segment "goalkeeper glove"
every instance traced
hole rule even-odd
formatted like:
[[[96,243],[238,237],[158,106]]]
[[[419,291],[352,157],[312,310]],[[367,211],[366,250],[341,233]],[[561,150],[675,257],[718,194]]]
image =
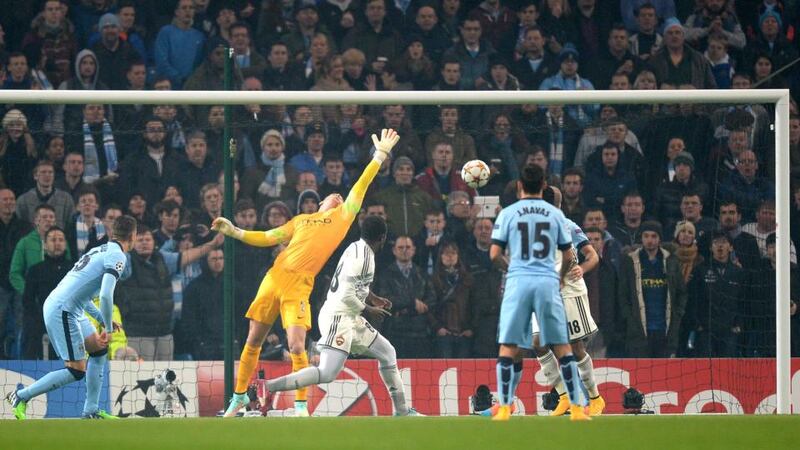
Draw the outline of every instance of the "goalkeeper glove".
[[[372,140],[375,148],[375,152],[372,158],[382,164],[391,152],[392,148],[399,142],[400,136],[392,129],[382,129],[381,136],[379,139],[374,133],[372,136]]]
[[[240,240],[244,237],[244,231],[231,223],[231,221],[226,218],[222,217],[218,217],[213,221],[211,229],[220,233],[226,236],[233,237]]]

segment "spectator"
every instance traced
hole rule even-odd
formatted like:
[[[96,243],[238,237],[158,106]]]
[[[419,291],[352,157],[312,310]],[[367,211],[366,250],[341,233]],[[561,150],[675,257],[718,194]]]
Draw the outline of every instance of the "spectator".
[[[338,55],[333,55],[324,60],[318,73],[316,79],[316,83],[309,89],[312,91],[352,91],[353,89],[344,77],[344,66],[342,57]],[[333,121],[338,110],[336,106],[316,106],[312,108],[316,120]]]
[[[97,1],[85,2],[82,1],[71,5],[73,20],[75,24],[77,38],[80,45],[84,44],[95,29],[99,19],[106,13],[110,12],[115,5],[111,0],[95,0]]]
[[[229,27],[230,39],[230,45],[234,52],[234,59],[237,70],[242,80],[252,76],[260,76],[266,68],[266,59],[254,49],[251,44],[252,42],[250,28],[246,22],[236,22]]]
[[[131,104],[129,105],[115,105],[115,123],[117,132],[131,137],[125,140],[122,153],[126,155],[138,148],[140,144],[140,139],[137,132],[142,128],[142,123],[145,118],[147,108],[141,104]],[[142,60],[137,60],[130,63],[126,68],[125,77],[126,83],[123,89],[131,91],[143,91],[146,87],[147,68]]]
[[[614,143],[608,142],[602,148],[600,153],[601,159],[601,167],[587,172],[585,194],[585,200],[588,206],[598,206],[602,208],[607,217],[617,218],[619,214],[619,208],[622,202],[624,194],[636,188],[637,183],[634,177],[621,166],[620,159],[620,150]]]
[[[275,201],[268,204],[264,207],[259,225],[264,227],[265,230],[268,230],[280,227],[289,221],[293,216],[288,206],[283,202],[279,201]]]
[[[298,197],[297,204],[296,214],[313,214],[319,210],[319,204],[321,200],[320,196],[316,191],[308,189],[300,193]]]
[[[709,196],[709,190],[708,185],[698,178],[694,172],[694,159],[689,152],[681,151],[673,160],[674,174],[671,181],[665,180],[656,188],[655,195],[652,203],[655,208],[655,217],[669,229],[681,216],[682,198],[688,194],[695,194],[699,199],[700,206],[708,204]]]
[[[482,160],[491,162],[496,159],[501,161],[496,165],[497,171],[493,174],[493,178],[497,178],[498,182],[502,181],[503,186],[510,181],[519,178],[519,168],[518,159],[528,151],[529,143],[525,137],[514,129],[508,115],[500,113],[490,121],[491,127],[490,131],[479,140],[478,149],[478,155]]]
[[[724,232],[713,234],[711,250],[712,259],[698,267],[697,273],[690,286],[691,309],[687,309],[687,320],[695,325],[690,328],[696,337],[697,357],[739,357],[738,341],[742,328],[742,307],[746,292],[742,285],[746,282],[745,274],[731,259],[732,246],[728,237]],[[693,341],[690,333],[689,342]]]
[[[471,299],[471,290],[473,286],[473,279],[467,270],[461,258],[461,251],[455,241],[449,241],[444,243],[439,247],[436,258],[436,265],[431,278],[431,284],[436,304],[429,313],[430,324],[431,330],[435,330],[434,342],[436,349],[436,356],[440,358],[468,358],[472,356],[473,331],[472,326],[474,321],[471,317],[472,308]]]
[[[183,310],[180,322],[177,326],[175,339],[185,342],[193,360],[202,361],[211,361],[220,360],[224,355],[223,320],[223,283],[224,257],[221,249],[211,251],[206,255],[203,273],[189,284],[184,293]]]
[[[480,272],[488,271],[492,271],[492,263],[489,257],[489,249],[491,245],[491,234],[493,227],[492,219],[488,218],[479,218],[475,220],[472,230],[472,239],[459,239],[456,241],[462,245],[463,253],[463,262],[469,272],[474,275]]]
[[[423,228],[424,214],[434,206],[434,202],[428,194],[415,184],[414,175],[414,164],[410,158],[402,156],[394,159],[392,170],[395,184],[376,193],[375,199],[385,205],[387,210],[392,212],[387,223],[389,231],[397,235],[416,235]]]
[[[622,255],[622,245],[607,231],[608,222],[602,208],[598,207],[588,207],[585,212],[582,222],[582,229],[593,228],[597,228],[603,233],[603,245],[602,252],[598,252],[602,258],[606,259],[618,271]]]
[[[545,51],[546,40],[543,31],[537,26],[529,27],[525,32],[524,39],[521,46],[521,52],[522,56],[512,68],[512,72],[526,89],[537,89],[542,83],[546,79],[557,74],[558,70],[558,64],[554,57],[549,52]]]
[[[2,188],[0,192],[0,342],[5,342],[6,336],[7,312],[10,312],[13,304],[14,311],[21,312],[20,299],[10,281],[9,274],[13,255],[18,242],[30,232],[31,227],[29,223],[18,218],[15,213],[16,205],[16,199],[14,193],[10,189]],[[5,348],[0,350],[0,358],[5,358]],[[10,331],[9,338],[13,333],[13,327]]]
[[[728,43],[726,39],[723,35],[715,34],[708,37],[708,44],[704,55],[710,64],[712,73],[716,84],[719,89],[730,89],[732,78],[735,72],[735,65],[733,60],[728,53]]]
[[[636,191],[630,191],[624,195],[621,206],[622,220],[619,220],[610,227],[609,231],[614,237],[623,247],[623,252],[628,253],[641,243],[641,229],[645,208],[642,196]]]
[[[20,196],[17,200],[17,215],[21,218],[30,222],[34,221],[36,208],[42,204],[48,204],[54,208],[56,215],[56,225],[62,228],[68,223],[70,218],[76,209],[71,195],[54,187],[54,167],[52,163],[48,161],[42,160],[35,166],[33,177],[36,183],[35,187]]]
[[[617,300],[617,294],[618,282],[616,268],[602,255],[606,247],[603,237],[604,232],[595,226],[583,230],[599,257],[599,263],[595,269],[583,275],[587,288],[591,315],[600,331],[588,344],[587,350],[596,357],[618,357],[624,354],[624,342],[623,338],[625,327]]]
[[[235,284],[235,316],[245,320],[236,323],[236,334],[240,340],[247,331],[245,314],[252,300],[256,294],[266,269],[272,265],[272,249],[252,246],[237,240],[234,244],[234,252],[237,282]],[[257,212],[254,203],[248,199],[239,199],[234,208],[234,221],[239,228],[250,231],[264,229],[259,225]],[[268,224],[267,228],[271,229],[286,223],[291,216],[287,207],[281,202],[274,202],[265,209],[265,218],[263,222]],[[182,317],[187,317],[188,311],[183,311]]]
[[[719,227],[717,220],[711,217],[704,217],[702,214],[704,204],[702,198],[695,192],[687,192],[682,196],[680,207],[681,215],[680,220],[690,222],[695,226],[698,245],[704,253],[708,250],[710,243],[709,239],[713,231],[717,230]],[[673,225],[671,224],[668,230],[673,231]]]
[[[539,86],[539,90],[594,90],[594,86],[589,80],[582,77],[578,74],[578,61],[580,57],[578,52],[572,44],[566,44],[559,53],[558,59],[560,66],[559,72],[543,81]],[[579,125],[584,127],[589,124],[593,117],[599,109],[598,105],[571,105],[566,108],[568,113]]]
[[[470,302],[472,306],[471,316],[472,320],[472,328],[474,335],[474,346],[472,358],[495,358],[498,352],[497,339],[497,328],[499,321],[500,308],[502,297],[504,273],[492,267],[487,271],[472,273],[473,279],[480,279],[479,283],[475,283],[471,292]]]
[[[49,88],[50,84],[43,73],[35,68],[30,69],[28,63],[27,58],[23,53],[17,52],[11,52],[7,58],[7,77],[5,76],[6,70],[3,71],[3,77],[0,77],[2,89],[28,90],[37,89],[45,89]],[[31,129],[37,130],[42,128],[46,121],[49,107],[42,105],[28,105],[24,104],[20,105],[4,105],[4,109],[15,108],[22,112],[26,118]],[[49,132],[61,131],[51,121],[48,121]]]
[[[84,158],[82,154],[77,152],[70,152],[61,162],[63,170],[60,176],[57,175],[54,185],[56,189],[59,189],[71,195],[75,203],[78,204],[78,193],[91,186],[83,181],[84,171]]]
[[[168,241],[173,240],[176,232],[182,221],[182,210],[180,205],[173,200],[163,200],[155,205],[154,210],[160,224],[159,228],[153,231],[152,233],[156,248],[159,249]]]
[[[164,124],[166,132],[165,142],[167,149],[181,156],[185,156],[185,151],[186,139],[182,122],[182,118],[179,116],[178,111],[175,105],[162,105],[153,106],[153,116],[158,119],[162,120]]]
[[[524,45],[528,30],[538,26],[539,12],[539,3],[531,0],[519,2],[516,12],[517,19],[509,31],[503,36],[502,41],[497,45],[498,51],[504,54],[509,60],[518,61],[525,53]]]
[[[282,42],[274,42],[271,47],[267,59],[267,63],[262,78],[265,90],[301,90],[303,87],[303,77],[301,69],[294,60],[290,59],[288,49],[286,44]]]
[[[760,253],[761,258],[764,259],[769,257],[767,250],[767,241],[769,236],[775,233],[777,228],[775,204],[775,200],[764,200],[758,207],[756,214],[756,221],[742,225],[742,231],[755,237]],[[790,261],[793,265],[797,265],[797,259],[795,246],[793,240],[790,240]]]
[[[687,299],[687,293],[677,257],[661,246],[662,233],[660,224],[653,221],[642,223],[642,248],[629,253],[623,257],[619,273],[619,299],[627,326],[625,340],[628,356],[656,358],[674,357],[678,348],[679,333]]]
[[[650,178],[656,178],[649,184],[662,183],[674,181],[677,170],[676,158],[681,155],[680,161],[686,166],[682,172],[684,176],[687,167],[694,171],[695,169],[695,161],[694,157],[686,148],[684,140],[679,137],[674,137],[669,139],[665,155],[659,155],[661,158],[653,158],[658,160],[650,163],[648,170]]]
[[[192,27],[195,8],[193,0],[178,0],[176,4],[172,23],[163,27],[159,31],[155,41],[154,52],[157,73],[162,76],[167,76],[175,89],[181,89],[183,83],[201,62],[203,46],[206,37],[200,32]]]
[[[421,141],[411,124],[407,112],[406,107],[402,105],[387,105],[383,107],[382,120],[373,127],[373,132],[377,134],[381,128],[390,128],[396,130],[400,138],[392,153],[393,158],[405,156],[411,159],[416,167],[427,167],[427,157]],[[370,139],[369,137],[372,133],[368,132],[365,137],[366,145],[370,145]]]
[[[424,227],[413,239],[415,248],[414,259],[414,264],[420,267],[429,276],[433,274],[437,260],[437,256],[443,242],[448,241],[452,239],[447,230],[447,221],[442,211],[434,208],[425,213]]]
[[[444,105],[439,107],[439,117],[440,127],[435,128],[427,137],[425,141],[426,152],[428,161],[433,161],[433,154],[436,147],[441,143],[449,143],[453,151],[453,167],[458,168],[462,167],[465,162],[476,159],[477,155],[473,138],[459,126],[460,107],[452,105]]]
[[[36,16],[30,24],[30,30],[25,36],[20,47],[30,61],[35,61],[34,66],[43,69],[45,74],[52,85],[57,86],[62,82],[71,78],[70,70],[71,64],[78,50],[78,45],[73,24],[65,15],[67,9],[64,1],[58,0],[48,0],[42,3],[42,12]]]
[[[50,359],[49,354],[44,354],[43,336],[46,332],[42,311],[44,303],[48,296],[72,267],[72,262],[67,256],[67,244],[64,231],[57,227],[52,227],[44,235],[44,255],[42,261],[31,266],[28,270],[25,277],[25,290],[23,296],[23,318],[22,359],[34,360],[41,359]]]
[[[657,32],[658,20],[655,8],[652,3],[645,3],[635,10],[636,22],[638,29],[629,39],[631,53],[646,61],[663,45],[663,36]]]
[[[142,62],[151,60],[151,56],[146,49],[144,39],[142,34],[144,30],[136,24],[136,9],[137,5],[134,0],[121,0],[117,2],[117,12],[116,16],[119,22],[119,33],[121,38],[132,46],[136,53],[135,59]],[[93,33],[89,38],[87,45],[91,47],[101,39],[101,35],[102,27],[97,32]]]
[[[411,238],[406,235],[397,236],[393,250],[395,261],[383,270],[378,278],[374,289],[377,295],[392,297],[392,317],[388,318],[384,324],[385,336],[391,341],[397,352],[398,358],[426,358],[432,356],[430,351],[431,345],[430,332],[427,320],[429,309],[436,306],[434,293],[430,282],[423,270],[412,262],[416,248]]]
[[[696,237],[696,230],[694,224],[687,220],[682,220],[676,224],[673,236],[673,245],[672,250],[678,259],[680,266],[683,280],[691,294],[690,282],[695,274],[695,269],[704,262],[704,257],[700,253]]]
[[[172,282],[173,276],[185,267],[203,257],[223,242],[221,235],[204,245],[180,252],[156,251],[152,232],[144,226],[140,226],[134,248],[130,253],[131,277],[120,282],[120,289],[115,290],[115,301],[126,321],[126,331],[130,344],[145,361],[168,361],[173,359],[174,344],[173,337],[173,312],[174,306]]]
[[[35,142],[28,128],[26,116],[19,109],[11,109],[4,116],[2,122],[2,134],[0,134],[0,181],[16,195],[21,195],[33,186],[31,175],[37,162],[38,157]]]
[[[319,33],[327,34],[328,30],[325,25],[320,23],[320,18],[318,12],[318,8],[315,2],[299,0],[295,2],[293,10],[296,25],[292,31],[283,35],[281,39],[288,49],[290,58],[295,61],[302,61],[307,59],[310,55],[311,43],[314,37]]]
[[[448,143],[443,142],[436,145],[433,151],[431,160],[432,164],[423,171],[417,178],[417,185],[426,192],[437,202],[447,203],[448,195],[454,191],[461,191],[468,192],[471,197],[475,195],[474,191],[466,185],[460,175],[460,167],[456,168],[453,163],[453,147]]]
[[[744,220],[748,222],[755,220],[755,211],[763,200],[775,199],[775,189],[770,180],[757,175],[759,164],[755,153],[750,150],[746,150],[741,152],[736,161],[736,172],[727,180],[720,183],[718,196],[721,201],[730,200],[735,201],[740,208]]]
[[[107,232],[104,224],[96,215],[100,205],[97,192],[93,188],[89,188],[82,191],[78,194],[78,213],[69,221],[65,230],[64,229],[71,255],[73,255],[76,260],[90,249],[97,246],[102,239],[106,236]]]
[[[759,17],[758,21],[759,25],[759,36],[750,42],[747,49],[748,51],[747,58],[751,64],[755,63],[756,55],[767,55],[774,64],[776,68],[780,68],[794,61],[798,56],[798,50],[794,48],[783,32],[784,25],[788,25],[782,18],[780,13],[772,9],[766,9]]]
[[[572,10],[572,6],[571,2],[564,0],[550,0],[541,3],[542,10],[539,21],[546,35],[549,36],[548,43],[548,50],[557,55],[567,43],[573,43],[577,41],[579,31],[575,29],[575,17]]]
[[[187,208],[196,209],[199,205],[200,191],[202,186],[215,181],[220,171],[219,167],[212,159],[208,157],[208,148],[205,133],[198,130],[190,131],[186,136],[186,159],[182,159],[179,163],[178,176],[176,181],[180,187],[180,191],[186,200],[185,205]]]
[[[460,68],[460,86],[462,90],[482,89],[487,82],[483,77],[489,69],[489,56],[495,52],[490,42],[482,38],[482,30],[481,23],[477,19],[467,18],[462,21],[460,27],[461,41],[446,51],[443,56],[444,59],[452,59],[459,62]]]
[[[137,192],[143,194],[145,201],[152,206],[161,199],[161,195],[165,190],[168,184],[179,178],[178,174],[180,160],[174,151],[168,149],[165,145],[166,134],[167,130],[164,121],[156,117],[145,120],[143,133],[145,147],[132,154],[124,160],[123,167],[120,171],[122,175],[119,183],[123,188],[128,190],[128,195]]]
[[[674,86],[691,85],[698,89],[712,89],[717,87],[709,65],[702,55],[688,46],[685,42],[685,30],[678,19],[671,17],[664,22],[664,46],[654,53],[649,62],[656,76],[660,83],[667,83]]]
[[[469,13],[469,18],[479,20],[485,39],[495,48],[500,48],[499,45],[503,42],[506,35],[512,32],[516,23],[516,19],[512,11],[507,7],[502,4],[501,0],[485,0]]]
[[[561,208],[565,216],[577,224],[582,222],[586,208],[583,200],[584,178],[584,174],[580,169],[572,168],[568,168],[564,172],[561,184],[562,196],[562,203]]]
[[[17,295],[22,296],[25,289],[25,276],[29,268],[42,261],[44,253],[43,248],[45,234],[51,228],[56,225],[56,217],[54,208],[47,204],[42,204],[36,207],[33,223],[34,227],[32,231],[20,239],[14,249],[9,272],[9,280]],[[72,257],[69,253],[69,249],[67,249],[67,256]]]
[[[120,162],[129,155],[125,154],[126,147],[118,148],[117,142],[126,142],[117,138],[110,123],[106,118],[106,113],[104,107],[98,104],[87,104],[83,106],[81,133],[74,134],[67,147],[83,153],[83,179],[84,183],[95,185],[106,200],[118,197],[121,186],[119,182]],[[79,125],[75,124],[70,129],[78,130]]]
[[[742,232],[741,217],[737,203],[730,201],[726,201],[719,204],[719,215],[720,229],[726,233],[733,248],[732,258],[735,263],[750,273],[758,269],[761,259],[757,241],[753,235]]]
[[[602,165],[601,156],[604,147],[611,145],[616,146],[619,150],[619,166],[634,177],[639,185],[643,187],[647,187],[645,176],[645,161],[642,153],[634,147],[630,145],[626,142],[626,137],[628,133],[628,127],[625,121],[621,119],[609,119],[605,125],[605,130],[607,137],[605,142],[597,147],[587,158],[585,163],[587,174],[595,171]],[[650,192],[645,192],[646,196]]]
[[[746,44],[746,38],[735,12],[734,8],[730,8],[728,0],[706,0],[701,10],[689,16],[686,20],[686,39],[692,47],[703,52],[707,47],[710,36],[716,34],[724,36],[730,46],[737,50],[742,50]]]
[[[289,164],[296,172],[311,172],[315,175],[317,184],[321,183],[324,175],[322,168],[323,151],[327,141],[327,134],[324,123],[320,122],[314,122],[305,127],[305,152],[294,155],[290,160]]]
[[[636,18],[636,13],[647,5],[651,5],[656,13],[656,23],[661,22],[668,18],[676,16],[676,6],[674,0],[621,0],[620,5],[621,15],[627,29],[632,32],[639,31],[638,24]]]
[[[59,178],[63,178],[64,172],[63,165],[65,157],[65,144],[63,136],[57,135],[48,135],[45,140],[44,149],[44,158],[52,162],[56,168],[56,178],[58,183]]]
[[[581,128],[573,118],[565,113],[564,105],[548,105],[544,114],[535,126],[535,130],[530,137],[531,141],[544,149],[549,163],[548,174],[559,181],[565,169],[572,166],[576,155]]]
[[[231,4],[227,4],[223,2],[222,4],[217,6],[216,15],[214,21],[215,23],[208,32],[209,37],[219,37],[230,43],[231,38],[229,30],[231,25],[237,21],[237,12],[235,7]],[[198,24],[192,24],[196,28]]]
[[[121,36],[120,20],[114,13],[106,13],[100,19],[98,26],[101,39],[91,47],[97,58],[99,80],[112,89],[123,89],[127,88],[125,75],[128,67],[135,61],[139,61],[142,57],[130,43]]]
[[[202,225],[210,229],[213,220],[222,215],[223,199],[223,192],[220,184],[216,183],[210,183],[203,186],[200,192],[201,208],[200,212],[197,216],[193,216],[193,222],[197,224]]]
[[[374,73],[381,73],[387,62],[395,59],[400,53],[399,44],[399,36],[386,19],[386,6],[384,0],[368,0],[364,3],[366,23],[357,23],[345,36],[342,41],[342,49],[357,48],[365,54],[367,64]]]
[[[714,177],[714,185],[718,185],[733,176],[737,169],[737,162],[743,151],[750,149],[749,142],[749,132],[745,129],[729,130],[727,139],[723,140],[725,146],[713,149],[710,154],[709,167]]]
[[[591,58],[591,56],[585,55],[586,61],[592,61],[585,72],[588,78],[592,80],[593,85],[603,87],[609,86],[613,80],[613,76],[623,74],[627,77],[637,73],[641,68],[641,60],[628,50],[630,45],[628,33],[623,24],[618,23],[611,28],[607,35],[607,50],[602,51],[596,58]]]
[[[578,148],[574,160],[574,166],[579,168],[586,166],[588,157],[596,150],[598,146],[602,146],[609,138],[609,131],[622,131],[618,125],[622,122],[625,126],[627,131],[624,135],[624,141],[626,148],[629,146],[634,148],[638,153],[643,154],[643,152],[637,135],[627,126],[627,123],[619,119],[619,115],[614,105],[603,105],[600,110],[599,118],[600,120],[597,126],[591,126],[583,129],[583,133],[578,144]],[[613,125],[618,127],[614,129],[609,129]],[[654,76],[651,81],[655,84]]]
[[[84,49],[79,52],[75,58],[74,67],[75,75],[62,82],[58,87],[59,90],[108,90],[109,88],[104,82],[99,79],[100,68],[98,59],[94,52],[88,49]],[[85,105],[54,105],[52,115],[53,128],[55,132],[60,132],[77,128],[77,124],[81,124],[81,115],[85,108]]]
[[[157,218],[149,211],[147,202],[143,194],[139,192],[133,192],[128,202],[126,213],[137,219],[138,223],[149,226],[157,226]]]
[[[347,196],[350,189],[349,183],[345,183],[345,167],[342,158],[335,154],[330,156],[326,156],[323,160],[324,179],[318,190],[320,197],[324,198],[331,194],[335,193],[340,195],[344,198]]]
[[[765,54],[757,54],[753,62],[752,69],[754,76],[754,85],[760,89],[784,89],[788,87],[788,83],[784,77],[776,72],[772,73],[777,67],[772,56]]]
[[[398,80],[402,80],[414,90],[430,90],[436,82],[436,70],[437,66],[430,56],[427,47],[424,46],[422,39],[415,35],[410,37],[403,53],[395,62],[386,68],[394,72]]]
[[[206,41],[204,52],[205,57],[202,61],[190,74],[186,80],[184,85],[184,89],[189,90],[224,90],[224,79],[225,49],[228,45],[226,41],[217,37],[213,37]],[[194,116],[203,117],[204,107],[200,106],[195,108]]]
[[[444,58],[441,66],[439,82],[431,90],[455,91],[462,90],[461,85],[461,63],[454,58],[450,57],[448,58]]]
[[[446,218],[446,227],[445,232],[451,235],[455,241],[462,245],[466,243],[472,239],[471,231],[475,223],[475,219],[478,212],[478,207],[471,204],[471,195],[467,192],[458,190],[451,192],[447,199]]]
[[[344,69],[344,79],[351,88],[355,90],[373,90],[378,88],[375,82],[376,78],[374,74],[368,74],[365,70],[366,58],[360,50],[352,48],[345,51],[341,56]]]
[[[608,49],[603,47],[602,39],[608,36],[613,26],[615,20],[618,20],[618,12],[604,4],[598,5],[598,0],[580,0],[575,3],[577,10],[573,17],[573,22],[572,26],[575,31],[575,36],[571,42],[575,43],[585,59],[583,61],[599,61],[603,56],[603,51]]]
[[[415,22],[410,29],[411,33],[417,36],[425,50],[433,62],[438,63],[440,62],[444,53],[450,46],[451,42],[445,30],[441,25],[434,6],[423,4],[416,11]]]

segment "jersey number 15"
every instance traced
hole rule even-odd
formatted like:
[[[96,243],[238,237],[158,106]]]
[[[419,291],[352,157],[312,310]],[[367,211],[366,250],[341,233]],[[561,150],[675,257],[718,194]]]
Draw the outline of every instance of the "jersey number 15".
[[[535,225],[533,235],[533,244],[541,243],[543,247],[539,250],[533,250],[533,257],[539,259],[547,257],[549,255],[551,242],[549,236],[545,233],[550,230],[550,223],[546,222],[537,222]],[[521,259],[525,260],[529,260],[532,247],[530,241],[530,234],[528,222],[519,222],[517,227],[521,234]]]

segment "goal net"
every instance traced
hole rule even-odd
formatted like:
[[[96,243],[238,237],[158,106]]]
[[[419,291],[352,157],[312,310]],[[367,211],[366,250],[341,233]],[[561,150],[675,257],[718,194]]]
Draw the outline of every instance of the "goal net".
[[[594,360],[595,377],[610,414],[638,409],[622,400],[630,387],[641,393],[642,409],[662,413],[789,413],[789,377],[800,369],[789,357],[790,265],[797,259],[789,236],[788,91],[608,91],[349,92],[262,92],[252,78],[247,92],[3,91],[2,182],[14,198],[22,232],[8,249],[10,308],[4,326],[0,385],[6,393],[64,366],[49,344],[40,308],[50,291],[88,248],[103,242],[111,220],[122,213],[136,216],[142,229],[131,253],[129,277],[118,284],[114,299],[126,334],[113,336],[100,406],[122,417],[211,416],[225,406],[225,350],[237,361],[249,329],[245,313],[282,247],[259,248],[214,238],[210,222],[227,211],[239,227],[262,231],[280,226],[299,214],[315,212],[328,194],[347,195],[374,152],[370,136],[384,128],[396,128],[401,140],[370,186],[356,221],[317,276],[310,298],[312,325],[306,343],[312,365],[317,362],[318,316],[344,248],[359,237],[358,222],[370,214],[385,217],[389,231],[385,247],[376,254],[373,292],[394,302],[390,317],[371,323],[395,345],[409,405],[428,415],[464,415],[473,412],[472,397],[480,384],[496,391],[497,324],[505,276],[490,263],[487,251],[497,210],[516,201],[515,181],[524,165],[537,164],[547,169],[549,185],[560,188],[564,214],[581,227],[602,259],[597,268],[585,274],[591,315],[600,329],[586,345]],[[309,411],[319,416],[392,414],[392,405],[375,361],[353,356],[335,381],[309,388]],[[292,415],[293,391],[279,394],[266,406],[261,381],[291,372],[286,334],[278,320],[265,341],[252,384],[252,415]],[[81,382],[33,400],[27,412],[34,417],[74,417],[81,414],[85,389]],[[547,414],[542,398],[550,389],[535,357],[526,358],[516,406],[522,414]],[[459,177],[462,164],[480,158],[491,168],[488,185],[473,190]],[[232,302],[232,344],[225,344],[225,292]],[[27,245],[44,240],[43,250],[34,256]],[[14,417],[3,402],[0,418]],[[233,274],[226,292],[225,273]],[[64,231],[46,234],[53,225]]]

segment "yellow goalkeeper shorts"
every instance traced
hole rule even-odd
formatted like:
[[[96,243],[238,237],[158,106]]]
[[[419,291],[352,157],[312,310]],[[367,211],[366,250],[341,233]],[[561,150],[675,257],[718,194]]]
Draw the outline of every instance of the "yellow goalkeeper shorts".
[[[311,329],[311,312],[309,298],[314,285],[314,275],[309,273],[289,272],[273,267],[264,278],[255,297],[246,314],[247,318],[266,324],[272,325],[280,313],[283,327],[298,326],[304,326],[307,330]]]

